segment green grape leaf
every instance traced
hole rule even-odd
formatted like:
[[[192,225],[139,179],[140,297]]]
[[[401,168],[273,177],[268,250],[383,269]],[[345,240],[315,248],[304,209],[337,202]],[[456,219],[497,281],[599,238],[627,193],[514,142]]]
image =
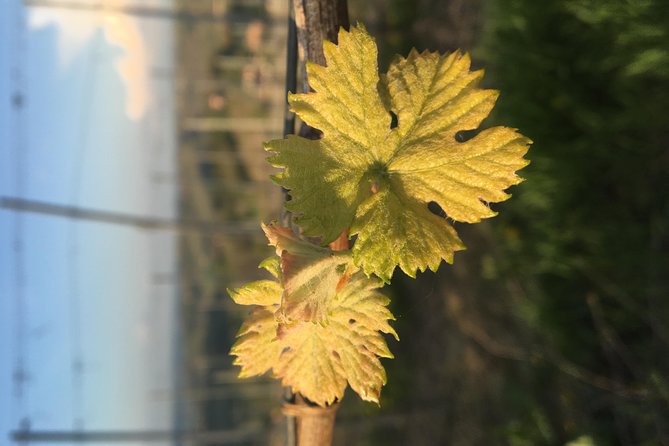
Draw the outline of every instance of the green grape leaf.
[[[280,257],[272,256],[265,259],[260,263],[258,267],[264,269],[270,273],[273,277],[279,279],[281,274],[280,265]]]
[[[241,366],[239,378],[246,378],[263,374],[277,363],[279,356],[283,347],[278,343],[276,338],[277,324],[274,314],[279,305],[259,307],[252,311],[245,321],[237,334],[237,339],[231,350],[230,354],[236,356],[233,364]],[[280,294],[273,296],[280,300]]]
[[[350,274],[353,267],[352,257],[349,251],[333,251],[327,248],[323,248],[303,240],[296,236],[290,229],[271,223],[262,227],[271,245],[275,246],[277,254],[280,258],[281,276],[281,281],[283,289],[280,312],[286,323],[297,320],[323,323],[328,319],[327,305],[341,285],[340,282],[345,281]]]
[[[386,306],[389,300],[375,290],[382,284],[367,277],[360,271],[351,278],[330,303],[328,323],[324,325],[304,322],[290,328],[279,341],[283,346],[274,372],[283,382],[312,401],[323,406],[343,397],[347,382],[364,401],[378,402],[381,388],[386,382],[386,373],[378,357],[393,358],[381,333],[389,333],[398,337],[387,321],[394,318]]]
[[[327,323],[316,323],[309,321],[293,321],[288,324],[283,323],[278,311],[282,292],[279,282],[274,282],[279,287],[258,287],[253,283],[232,291],[232,297],[254,295],[263,291],[266,295],[256,297],[254,301],[268,304],[254,309],[242,326],[230,353],[236,357],[234,364],[241,366],[240,378],[261,375],[269,370],[286,385],[315,403],[325,406],[341,399],[348,384],[364,400],[378,403],[381,387],[386,383],[386,374],[379,358],[392,358],[382,333],[392,334],[397,339],[397,334],[387,321],[395,319],[387,308],[388,298],[377,291],[382,282],[368,277],[358,270],[341,286],[331,299],[327,300]]]
[[[281,288],[279,283],[271,280],[261,280],[259,281],[251,282],[243,287],[233,290],[227,290],[235,303],[239,305],[260,305],[265,306],[275,304],[274,297],[278,291],[280,297]]]
[[[354,263],[368,273],[389,281],[396,265],[413,278],[417,270],[436,270],[442,260],[452,263],[454,252],[465,248],[446,218],[435,215],[427,206],[435,202],[451,220],[473,223],[496,215],[487,204],[509,198],[504,190],[522,180],[514,173],[529,163],[523,158],[531,141],[510,128],[495,127],[482,131],[466,142],[456,141],[457,132],[477,128],[493,107],[498,95],[496,91],[477,88],[483,71],[470,72],[470,58],[458,52],[443,57],[437,53],[412,51],[407,58],[396,58],[383,78],[377,74],[377,51],[375,43],[361,25],[339,33],[339,44],[323,43],[327,66],[307,64],[309,83],[316,92],[288,95],[291,107],[303,121],[323,132],[321,140],[313,141],[294,136],[266,143],[270,163],[284,170],[273,178],[280,185],[290,190],[291,200],[285,204],[307,235],[321,237],[322,244],[329,243],[350,227],[349,237],[357,237],[352,249]],[[397,116],[397,127],[391,127],[391,112]]]

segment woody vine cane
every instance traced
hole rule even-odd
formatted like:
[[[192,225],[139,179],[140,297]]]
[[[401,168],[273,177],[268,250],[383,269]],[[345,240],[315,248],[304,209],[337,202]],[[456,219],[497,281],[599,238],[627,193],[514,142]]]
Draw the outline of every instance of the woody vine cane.
[[[335,408],[349,385],[363,400],[377,403],[387,376],[379,358],[393,358],[383,334],[397,335],[389,323],[394,319],[387,307],[389,300],[378,290],[391,280],[397,266],[409,276],[428,269],[436,271],[442,260],[452,264],[455,252],[465,248],[450,221],[474,223],[496,215],[488,204],[508,199],[505,189],[522,181],[515,173],[528,163],[523,157],[531,142],[514,129],[499,126],[485,129],[463,143],[456,140],[458,131],[476,129],[494,106],[499,92],[478,88],[483,71],[470,71],[470,57],[458,52],[448,55],[412,50],[407,57],[396,57],[385,74],[378,74],[376,43],[361,24],[338,32],[338,43],[323,41],[324,64],[306,62],[307,79],[313,92],[287,95],[291,109],[304,122],[323,134],[315,140],[293,135],[265,143],[269,162],[282,170],[272,179],[290,192],[290,200],[285,203],[302,235],[275,223],[261,224],[275,254],[259,264],[274,278],[250,283],[229,293],[236,303],[255,307],[241,328],[231,352],[241,369],[240,377],[259,375],[269,371],[304,401],[305,410],[288,406],[288,412],[298,416],[298,444],[330,444],[325,435],[307,436],[304,423],[310,412],[330,421],[330,437]],[[328,244],[355,239],[350,249],[335,250]],[[437,205],[449,219],[430,211]],[[328,429],[324,421],[318,429]]]
[[[338,31],[341,27],[348,29],[349,24],[346,0],[298,0],[289,2],[290,10],[287,56],[286,95],[295,91],[308,92],[310,88],[307,81],[306,62],[308,60],[325,65],[323,50],[323,40],[336,41]],[[334,404],[325,409],[318,406],[312,407],[299,395],[294,395],[290,389],[286,388],[286,400],[282,408],[286,418],[287,434],[286,445],[296,445],[295,431],[298,427],[300,444],[330,444],[338,404]],[[284,129],[284,138],[294,132],[295,114],[287,107]],[[345,233],[329,245],[332,250],[344,250],[350,247]],[[318,130],[302,123],[299,134],[312,139],[321,137]],[[293,227],[289,212],[283,211],[281,222],[288,227]],[[301,80],[299,91],[297,87],[297,76],[299,70]],[[299,40],[299,66],[297,62],[298,48]]]

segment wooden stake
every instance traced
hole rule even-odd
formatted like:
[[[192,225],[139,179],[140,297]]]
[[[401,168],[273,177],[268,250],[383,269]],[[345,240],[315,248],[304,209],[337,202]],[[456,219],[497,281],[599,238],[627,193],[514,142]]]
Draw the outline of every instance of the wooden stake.
[[[348,10],[346,0],[293,0],[293,11],[297,34],[299,61],[298,76],[301,80],[301,92],[309,91],[308,81],[306,73],[306,60],[322,65],[326,64],[323,49],[323,39],[337,43],[339,28],[349,29]],[[297,421],[297,446],[331,446],[338,403],[325,408],[309,404],[298,393],[294,403],[286,402],[283,406],[283,412],[289,419],[294,417]],[[349,247],[347,231],[329,246],[334,250],[343,250]],[[320,137],[321,133],[303,124],[299,133],[303,136],[315,139]]]

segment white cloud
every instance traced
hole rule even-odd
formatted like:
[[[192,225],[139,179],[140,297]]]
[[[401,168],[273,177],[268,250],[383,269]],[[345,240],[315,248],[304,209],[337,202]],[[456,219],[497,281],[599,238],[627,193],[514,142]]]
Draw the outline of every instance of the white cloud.
[[[30,9],[29,18],[29,28],[36,29],[48,26],[56,26],[58,34],[58,43],[59,61],[62,69],[66,69],[71,63],[84,49],[97,32],[102,31],[108,45],[121,49],[123,53],[115,58],[114,65],[126,88],[126,102],[125,111],[128,118],[132,120],[139,120],[145,115],[151,101],[149,71],[150,62],[146,46],[146,42],[139,25],[140,19],[107,11],[85,10],[73,10],[35,7]]]
[[[104,21],[104,30],[108,41],[125,49],[125,54],[116,61],[116,67],[127,88],[126,113],[132,120],[137,120],[144,116],[150,102],[149,69],[150,64],[147,57],[146,44],[138,25],[138,20],[131,17],[107,14]]]

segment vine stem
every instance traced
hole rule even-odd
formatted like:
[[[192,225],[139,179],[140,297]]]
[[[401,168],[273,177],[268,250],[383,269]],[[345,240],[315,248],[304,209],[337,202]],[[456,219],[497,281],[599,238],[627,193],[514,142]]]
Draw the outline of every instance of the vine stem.
[[[336,413],[339,407],[339,402],[327,407],[323,407],[311,405],[299,395],[296,395],[294,403],[283,403],[282,411],[286,416],[295,418],[297,421],[297,442],[298,446],[330,446],[332,442]]]
[[[306,60],[322,65],[326,64],[323,49],[323,39],[336,43],[340,27],[349,28],[348,8],[346,0],[292,0],[292,7],[289,34],[286,91],[295,91],[297,84],[295,73],[300,80],[301,92],[309,91],[306,67]],[[297,423],[297,446],[331,446],[338,402],[325,408],[312,404],[299,395],[291,395],[288,390],[282,410],[287,419],[288,429],[287,446],[294,446],[295,438],[295,419]],[[332,250],[344,250],[349,248],[348,231],[345,231],[339,238],[330,244]],[[299,134],[316,140],[321,133],[303,124]],[[294,117],[288,109],[283,132],[294,131]],[[297,41],[299,59],[297,71],[291,53],[294,54],[295,36]],[[291,33],[292,29],[296,29],[296,35]]]

